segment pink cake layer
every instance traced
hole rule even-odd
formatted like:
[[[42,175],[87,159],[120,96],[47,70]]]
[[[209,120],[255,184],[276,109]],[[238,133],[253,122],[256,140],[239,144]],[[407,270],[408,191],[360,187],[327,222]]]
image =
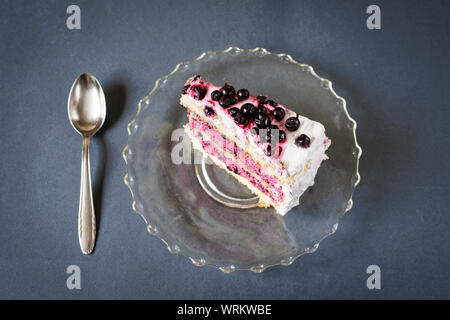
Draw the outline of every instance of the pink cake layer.
[[[209,124],[194,115],[190,115],[190,126],[195,135],[201,133],[207,136],[209,140],[213,141],[219,148],[223,148],[221,152],[227,151],[231,154],[234,154],[237,159],[247,168],[255,173],[268,185],[273,189],[278,197],[283,198],[284,194],[277,178],[266,173],[256,162],[240,149],[238,148],[236,144],[226,139],[222,134]]]
[[[281,187],[277,186],[273,183],[268,182],[267,180],[262,180],[270,187],[270,191],[264,184],[248,171],[244,168],[234,159],[226,156],[222,148],[222,150],[216,146],[217,138],[223,139],[221,135],[213,128],[209,129],[207,124],[197,119],[193,128],[194,121],[190,123],[190,129],[192,133],[192,136],[196,137],[201,143],[203,150],[209,155],[211,155],[223,162],[228,170],[247,179],[248,181],[271,199],[277,205],[284,196]],[[211,138],[211,142],[203,139],[201,134],[205,134],[205,131],[199,129],[199,126],[208,128],[208,132],[212,134],[207,137]],[[226,150],[233,153],[235,150],[239,156],[236,155],[237,159],[239,157],[245,158],[246,156],[240,151],[232,148]],[[214,135],[216,140],[212,140],[212,135]],[[254,168],[248,168],[252,170]]]
[[[227,157],[222,153],[218,152],[215,146],[211,143],[203,140],[202,145],[203,149],[210,155],[214,156],[223,162],[226,166],[228,170],[247,179],[248,181],[266,195],[276,204],[280,203],[263,184],[247,171],[241,167],[232,159]]]

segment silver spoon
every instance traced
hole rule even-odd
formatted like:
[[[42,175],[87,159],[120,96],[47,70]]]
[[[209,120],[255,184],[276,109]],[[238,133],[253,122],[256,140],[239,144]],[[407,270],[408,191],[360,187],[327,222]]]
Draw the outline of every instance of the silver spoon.
[[[76,79],[71,88],[68,100],[68,114],[70,122],[74,128],[82,137],[82,155],[81,176],[80,197],[78,222],[79,228],[79,240],[82,252],[89,255],[93,250],[95,244],[96,230],[95,216],[92,195],[90,173],[89,148],[91,137],[100,129],[104,122],[106,115],[106,108],[105,97],[101,85],[95,77],[85,72]]]

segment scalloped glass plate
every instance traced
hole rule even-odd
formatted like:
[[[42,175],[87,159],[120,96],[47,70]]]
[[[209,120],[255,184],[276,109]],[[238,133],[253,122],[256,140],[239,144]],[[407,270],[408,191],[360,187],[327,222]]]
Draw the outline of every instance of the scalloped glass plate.
[[[314,252],[324,238],[336,231],[340,219],[352,206],[352,194],[359,181],[358,164],[361,151],[356,139],[356,123],[347,113],[345,100],[334,93],[330,81],[319,77],[310,66],[296,62],[288,54],[273,54],[262,48],[247,50],[231,47],[221,52],[205,52],[195,60],[178,64],[171,74],[158,79],[152,91],[140,101],[137,116],[128,126],[128,144],[122,152],[127,165],[125,183],[131,191],[133,199],[133,209],[142,216],[146,223],[148,232],[164,241],[170,252],[185,255],[197,266],[207,265],[216,267],[227,273],[241,269],[248,269],[258,273],[272,265],[289,265],[302,254]],[[274,210],[254,207],[244,209],[223,205],[204,189],[195,166],[191,164],[174,164],[171,160],[171,152],[178,141],[172,141],[172,133],[187,122],[186,110],[178,103],[182,87],[187,78],[198,73],[214,84],[232,83],[236,88],[246,87],[253,94],[264,94],[303,115],[320,122],[325,126],[327,135],[333,141],[328,153],[329,160],[323,162],[316,175],[314,187],[306,191],[300,199],[300,205],[293,209],[284,217],[277,215]],[[233,192],[240,197],[252,197],[247,190],[222,170],[210,165],[203,166],[210,180],[218,186],[220,192]]]

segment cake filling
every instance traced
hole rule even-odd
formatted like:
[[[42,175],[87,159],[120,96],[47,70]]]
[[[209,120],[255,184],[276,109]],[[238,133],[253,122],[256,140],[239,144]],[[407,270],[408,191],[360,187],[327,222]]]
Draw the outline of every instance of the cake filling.
[[[189,126],[193,132],[195,136],[201,135],[206,137],[217,145],[219,150],[227,151],[228,153],[232,154],[247,168],[253,171],[263,180],[267,183],[281,192],[281,188],[280,183],[277,178],[265,172],[264,172],[263,168],[238,147],[235,143],[230,141],[216,129],[211,125],[205,122],[196,116],[192,116],[190,119]]]
[[[284,195],[282,187],[276,178],[264,172],[261,167],[256,164],[250,157],[237,147],[235,143],[230,143],[223,135],[210,125],[193,115],[186,127],[190,137],[198,140],[203,150],[207,155],[211,155],[223,162],[224,166],[229,170],[249,180],[249,182],[264,193],[269,196],[274,203],[279,203],[279,199],[283,199]]]

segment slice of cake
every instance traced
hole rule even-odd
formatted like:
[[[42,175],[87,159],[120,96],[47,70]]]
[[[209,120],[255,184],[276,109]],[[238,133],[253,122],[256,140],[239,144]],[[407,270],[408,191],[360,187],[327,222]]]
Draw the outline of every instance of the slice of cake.
[[[299,198],[306,189],[314,184],[314,178],[322,160],[327,158],[325,152],[332,142],[325,135],[324,125],[299,115],[265,96],[252,96],[247,89],[236,90],[229,84],[219,87],[207,82],[198,75],[188,79],[182,91],[180,103],[187,108],[189,122],[185,125],[185,129],[191,140],[194,148],[209,156],[215,164],[226,170],[259,197],[259,206],[264,207],[273,206],[278,214],[285,215],[290,209],[299,204]]]

